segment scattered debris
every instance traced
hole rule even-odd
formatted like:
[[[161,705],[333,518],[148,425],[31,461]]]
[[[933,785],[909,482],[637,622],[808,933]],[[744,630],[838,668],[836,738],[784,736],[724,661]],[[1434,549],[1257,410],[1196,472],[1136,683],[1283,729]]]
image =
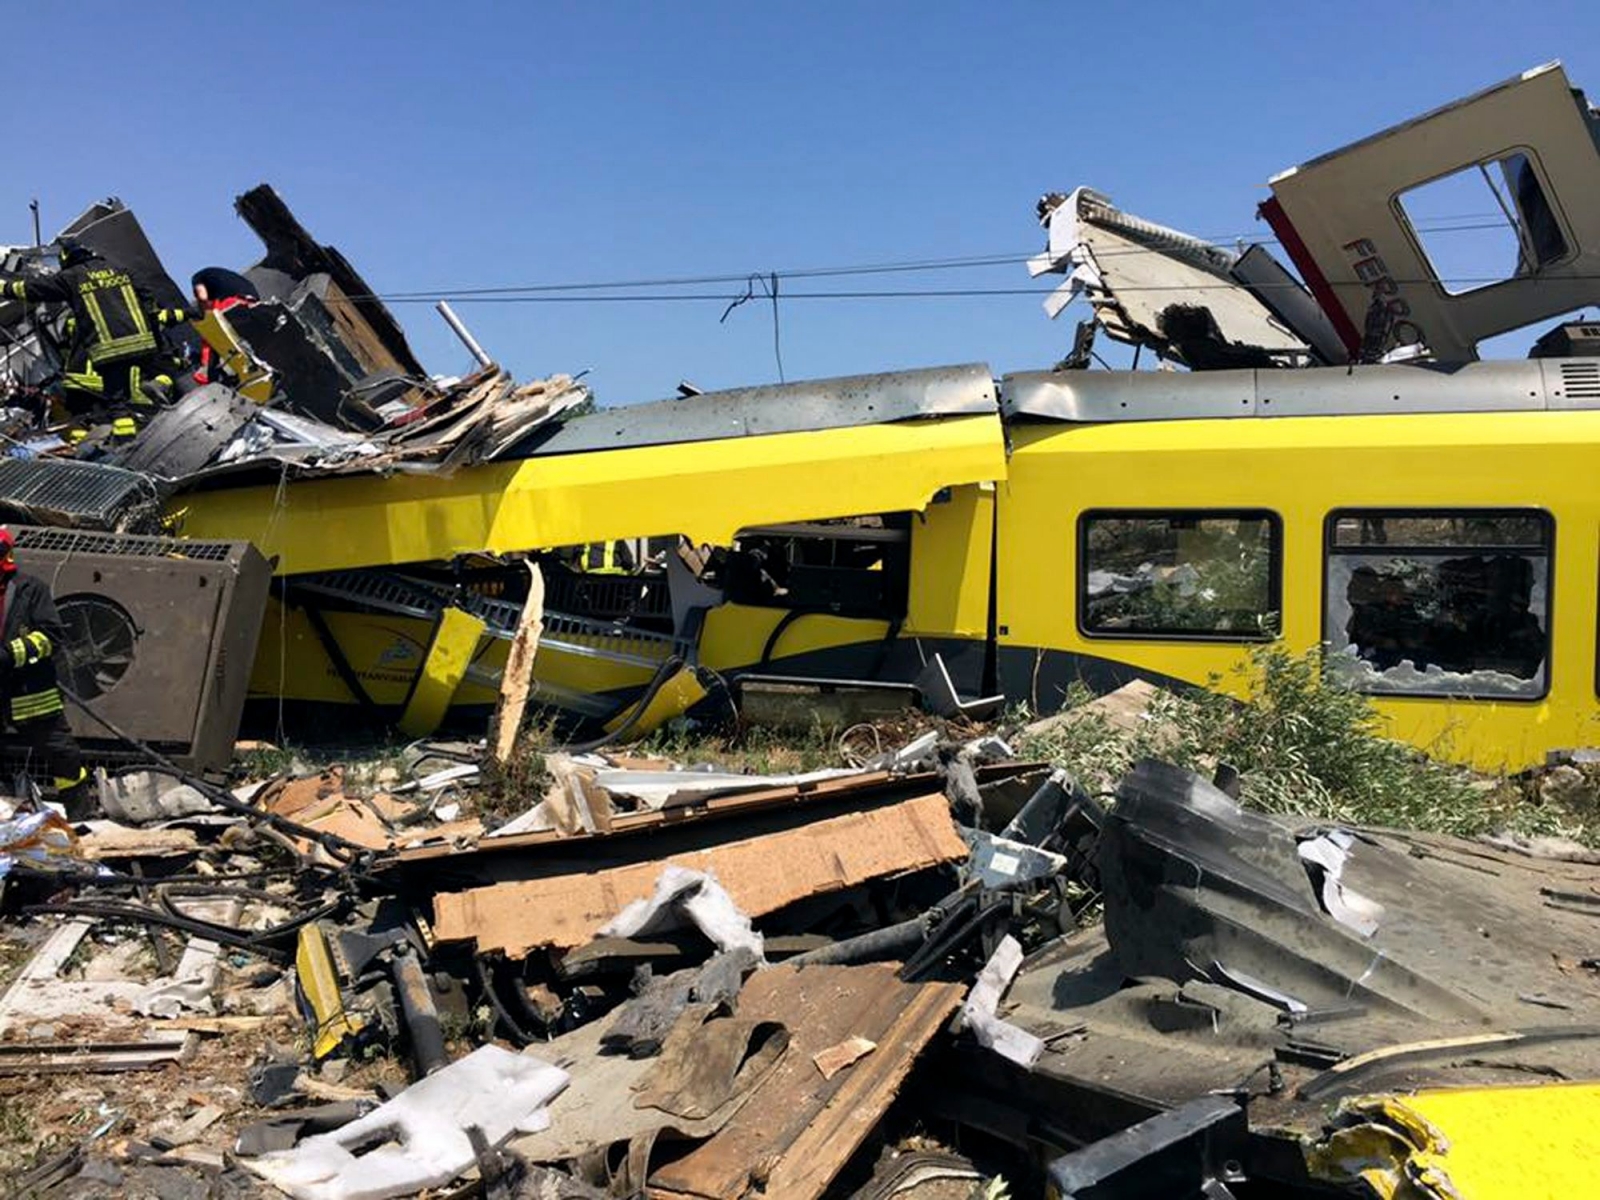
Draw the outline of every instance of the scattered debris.
[[[1449,394],[1538,376],[1527,407],[1592,408],[1588,377],[1470,361],[1481,336],[1594,299],[1594,221],[1555,199],[1599,192],[1593,114],[1551,66],[1279,176],[1265,211],[1300,279],[1258,246],[1227,251],[1123,212],[1089,188],[1044,199],[1048,249],[1030,269],[1068,276],[1049,311],[1084,293],[1095,313],[1060,370],[995,380],[981,364],[750,389],[573,418],[590,394],[567,375],[518,384],[440,307],[479,365],[464,379],[429,378],[367,282],[263,185],[236,202],[266,248],[258,265],[197,273],[204,308],[157,346],[180,381],[135,421],[71,391],[60,307],[6,300],[0,498],[23,566],[52,578],[62,628],[16,638],[16,663],[50,644],[72,728],[92,759],[100,812],[85,819],[24,771],[0,815],[0,1169],[21,1194],[197,1194],[371,1200],[408,1195],[1000,1199],[1005,1196],[1476,1195],[1490,1189],[1593,1191],[1600,865],[1600,750],[1568,749],[1508,780],[1474,777],[1385,738],[1365,694],[1544,697],[1552,521],[1488,512],[1468,530],[1397,512],[1330,521],[1328,654],[1265,645],[1239,698],[1182,688],[1155,654],[1134,664],[1015,641],[996,583],[1011,458],[1026,424],[1325,414],[1319,380],[1380,381],[1401,412],[1458,412]],[[1082,634],[1131,640],[1272,634],[1284,584],[1258,551],[1266,516],[1141,520],[1124,512],[1083,530]],[[1515,270],[1482,300],[1415,290],[1438,273],[1401,235],[1408,191],[1465,164],[1500,183],[1519,249]],[[6,251],[8,276],[39,281],[86,246],[166,305],[183,301],[128,209],[107,201],[49,245]],[[1102,389],[1084,384],[1096,327],[1188,371],[1120,372]],[[335,762],[285,737],[289,712],[360,717]],[[1229,597],[1179,552],[1225,543]],[[274,706],[275,742],[235,741],[253,700]],[[1580,325],[1539,344],[1568,367],[1595,338]],[[801,435],[816,453],[768,454],[770,435]],[[1447,601],[1466,606],[1399,644]],[[1260,586],[1270,613],[1232,596]]]

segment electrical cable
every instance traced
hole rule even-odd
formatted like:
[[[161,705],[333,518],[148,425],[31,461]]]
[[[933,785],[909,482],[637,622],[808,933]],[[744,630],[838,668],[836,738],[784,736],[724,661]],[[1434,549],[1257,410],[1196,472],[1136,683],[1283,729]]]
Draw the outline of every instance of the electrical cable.
[[[372,851],[329,832],[315,830],[264,809],[260,809],[239,800],[226,790],[184,770],[146,743],[121,729],[101,714],[64,684],[59,684],[61,694],[124,744],[138,750],[152,762],[199,791],[216,805],[236,814],[261,821],[285,833],[317,843],[335,857],[344,860],[348,871],[370,859]]]
[[[653,675],[640,699],[629,710],[627,718],[613,730],[591,741],[565,745],[560,748],[564,753],[575,754],[586,753],[597,750],[626,736],[637,724],[657,694],[685,663],[679,655],[672,655],[665,660]]]

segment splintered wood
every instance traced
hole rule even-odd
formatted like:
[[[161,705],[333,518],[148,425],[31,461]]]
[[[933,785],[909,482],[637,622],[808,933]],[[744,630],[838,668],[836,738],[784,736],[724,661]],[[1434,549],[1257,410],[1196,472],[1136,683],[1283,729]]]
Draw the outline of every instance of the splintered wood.
[[[570,949],[587,943],[598,929],[631,902],[649,897],[664,867],[671,864],[712,874],[744,913],[755,918],[807,897],[844,890],[877,878],[901,874],[964,858],[969,853],[953,822],[945,796],[934,794],[875,810],[839,816],[790,830],[634,865],[439,894],[434,899],[436,937],[443,941],[475,939],[480,951],[499,951],[516,958],[542,947]]]
[[[790,1049],[723,1129],[686,1154],[652,1171],[646,1193],[652,1200],[710,1200],[760,1194],[764,1200],[811,1200],[822,1195],[892,1104],[920,1053],[958,1006],[965,989],[961,984],[909,984],[896,979],[896,965],[772,967],[754,974],[739,995],[739,1018],[782,1023],[791,1033]],[[824,1078],[814,1060],[850,1042],[873,1047],[850,1066]]]

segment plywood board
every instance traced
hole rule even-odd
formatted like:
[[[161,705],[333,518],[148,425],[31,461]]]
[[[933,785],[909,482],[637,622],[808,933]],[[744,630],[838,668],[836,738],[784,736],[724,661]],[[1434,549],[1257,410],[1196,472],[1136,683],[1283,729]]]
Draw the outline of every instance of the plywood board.
[[[650,896],[662,869],[670,863],[713,875],[745,913],[755,918],[805,898],[846,889],[865,882],[965,858],[969,850],[955,827],[943,794],[933,794],[880,809],[836,817],[797,828],[646,863],[435,895],[435,934],[442,942],[475,938],[480,950],[497,950],[518,958],[541,946],[568,949],[583,945],[628,903]]]

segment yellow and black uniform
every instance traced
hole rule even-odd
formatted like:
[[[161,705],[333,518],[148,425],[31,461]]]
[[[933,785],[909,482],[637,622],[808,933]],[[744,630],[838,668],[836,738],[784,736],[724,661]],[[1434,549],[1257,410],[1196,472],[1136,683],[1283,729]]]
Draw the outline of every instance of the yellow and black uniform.
[[[35,277],[0,276],[0,298],[31,303],[61,303],[70,307],[66,389],[82,404],[126,402],[140,407],[151,403],[141,387],[144,382],[171,383],[169,358],[158,340],[157,329],[198,318],[199,314],[184,308],[158,309],[128,273],[96,257],[80,258],[51,275]]]
[[[66,633],[48,586],[35,576],[13,570],[0,575],[0,605],[4,605],[0,623],[0,692],[3,696],[4,716],[28,744],[32,770],[48,770],[59,800],[75,820],[86,815],[91,804],[87,773],[82,764],[80,750],[68,727],[54,659]]]
[[[584,572],[591,574],[629,574],[635,566],[632,550],[624,540],[590,543],[585,547],[582,561]]]

